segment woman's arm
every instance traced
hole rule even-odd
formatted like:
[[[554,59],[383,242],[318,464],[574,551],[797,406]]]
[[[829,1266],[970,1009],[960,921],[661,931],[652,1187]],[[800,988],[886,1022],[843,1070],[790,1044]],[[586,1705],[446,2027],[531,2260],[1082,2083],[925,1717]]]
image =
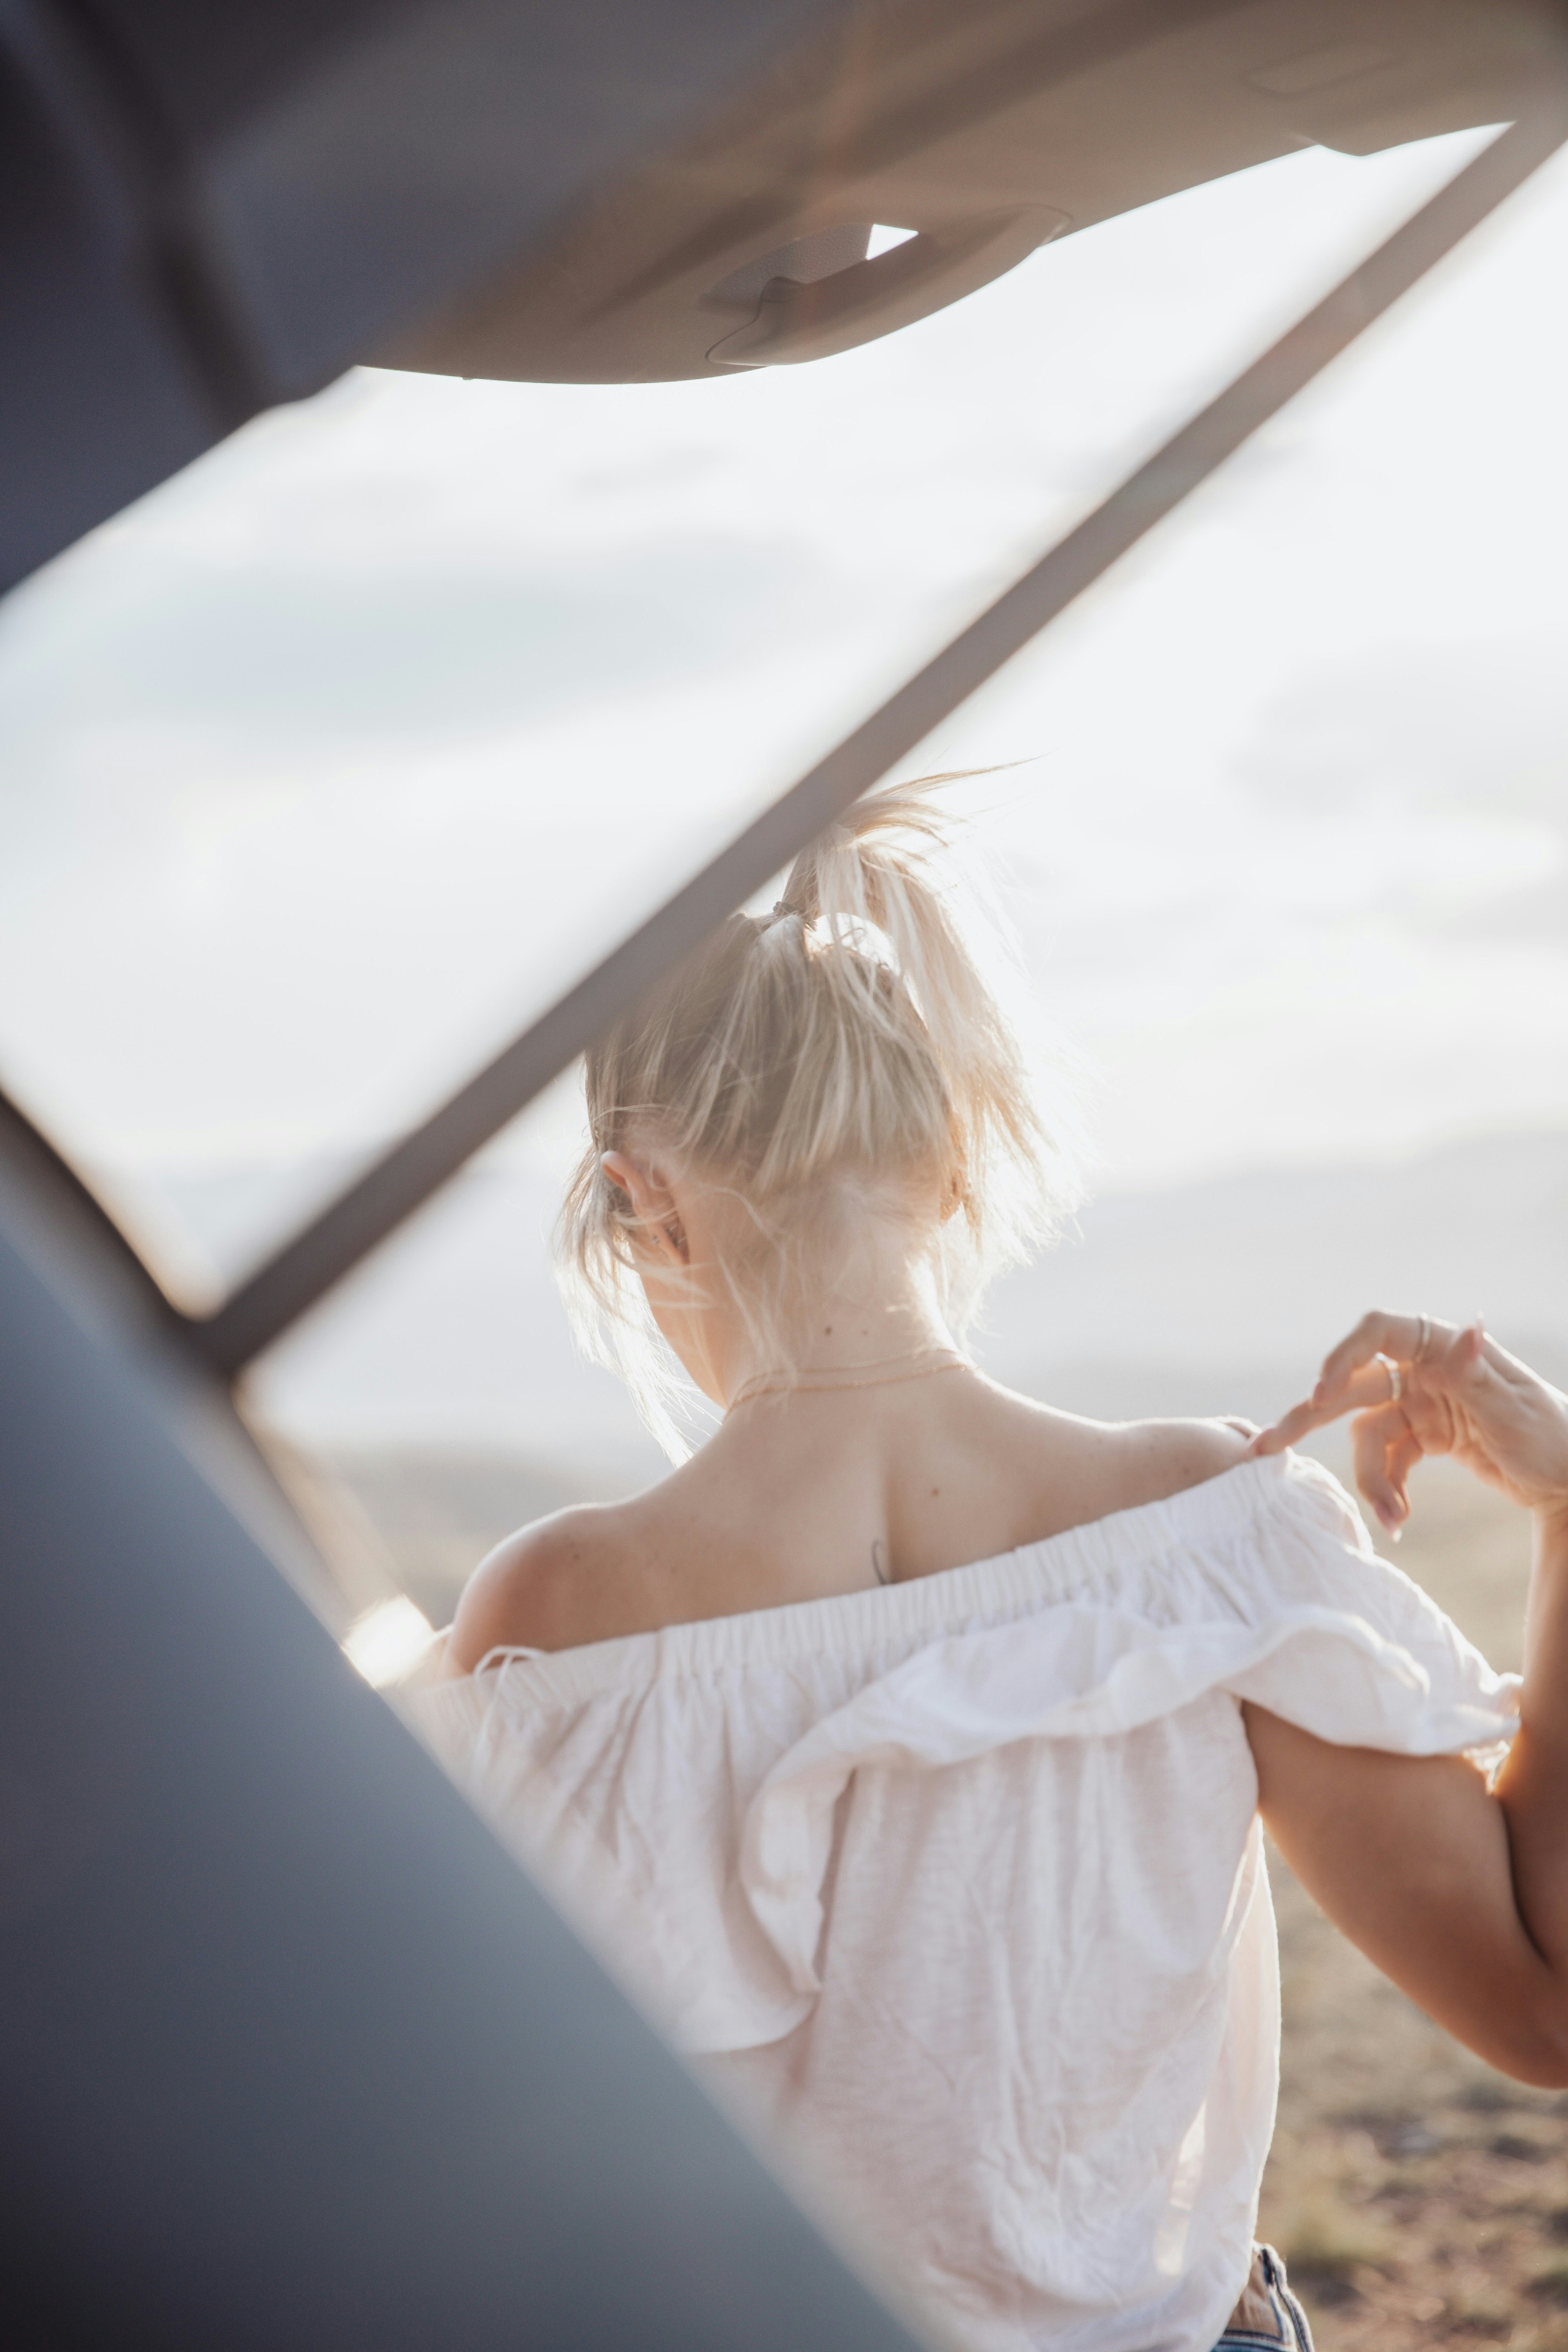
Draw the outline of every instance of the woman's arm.
[[[1568,2087],[1568,1401],[1474,1328],[1461,1331],[1428,1319],[1372,1315],[1328,1360],[1314,1396],[1256,1441],[1255,1451],[1273,1452],[1347,1410],[1359,1412],[1353,1431],[1358,1484],[1384,1525],[1396,1531],[1409,1512],[1405,1482],[1425,1454],[1449,1453],[1534,1513],[1535,1531],[1520,1731],[1492,1789],[1463,1758],[1417,1759],[1331,1746],[1256,1706],[1246,1710],[1266,1822],[1298,1877],[1350,1938],[1454,2036],[1520,2080]]]

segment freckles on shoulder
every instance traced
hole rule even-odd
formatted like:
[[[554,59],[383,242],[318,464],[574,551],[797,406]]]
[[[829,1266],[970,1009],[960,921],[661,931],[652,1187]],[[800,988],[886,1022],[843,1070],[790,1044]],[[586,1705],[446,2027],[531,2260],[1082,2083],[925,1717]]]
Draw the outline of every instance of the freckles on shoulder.
[[[1252,1433],[1249,1426],[1221,1419],[1149,1421],[1129,1425],[1122,1431],[1129,1473],[1139,1489],[1138,1501],[1163,1500],[1223,1474],[1246,1459]]]
[[[597,1575],[615,1550],[608,1522],[615,1515],[609,1507],[582,1506],[559,1512],[508,1537],[479,1563],[463,1591],[454,1620],[447,1654],[453,1673],[469,1674],[491,1650],[506,1647],[559,1649],[584,1639],[584,1603],[590,1603]]]

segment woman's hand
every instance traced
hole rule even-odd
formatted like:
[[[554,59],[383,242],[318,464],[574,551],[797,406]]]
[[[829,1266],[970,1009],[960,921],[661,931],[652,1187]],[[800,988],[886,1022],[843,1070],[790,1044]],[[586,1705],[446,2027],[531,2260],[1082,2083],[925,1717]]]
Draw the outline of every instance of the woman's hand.
[[[1253,1441],[1254,1454],[1274,1454],[1348,1412],[1356,1414],[1352,1432],[1356,1482],[1384,1528],[1396,1535],[1409,1511],[1406,1484],[1411,1468],[1426,1454],[1449,1454],[1521,1506],[1568,1526],[1568,1399],[1486,1336],[1479,1323],[1461,1328],[1432,1318],[1373,1312],[1330,1353],[1312,1394]]]
[[[1330,1354],[1312,1396],[1253,1441],[1252,1452],[1269,1454],[1350,1411],[1357,1483],[1384,1526],[1395,1534],[1408,1513],[1405,1482],[1422,1455],[1448,1453],[1535,1515],[1534,1560],[1527,1614],[1520,1728],[1491,1786],[1462,1757],[1408,1757],[1333,1747],[1255,1706],[1247,1710],[1264,1816],[1288,1860],[1324,1909],[1373,1960],[1471,2049],[1525,2081],[1568,2088],[1568,1399],[1473,1327],[1374,1312]]]

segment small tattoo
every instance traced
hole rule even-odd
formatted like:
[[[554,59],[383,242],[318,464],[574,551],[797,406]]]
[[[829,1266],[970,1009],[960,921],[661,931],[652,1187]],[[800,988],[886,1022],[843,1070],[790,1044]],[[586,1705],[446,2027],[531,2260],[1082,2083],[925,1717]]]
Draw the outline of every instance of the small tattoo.
[[[883,1540],[879,1538],[874,1540],[871,1546],[871,1559],[874,1573],[879,1585],[887,1585],[890,1580],[885,1566],[886,1546]]]

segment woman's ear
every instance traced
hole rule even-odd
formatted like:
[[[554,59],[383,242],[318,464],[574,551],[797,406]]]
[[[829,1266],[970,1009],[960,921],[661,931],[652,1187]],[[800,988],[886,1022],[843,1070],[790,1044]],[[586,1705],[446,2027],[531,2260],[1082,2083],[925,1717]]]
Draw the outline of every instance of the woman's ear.
[[[628,1198],[635,1224],[634,1240],[676,1264],[689,1263],[689,1252],[683,1225],[670,1189],[657,1167],[636,1160],[619,1150],[603,1153],[599,1163],[607,1180]]]

